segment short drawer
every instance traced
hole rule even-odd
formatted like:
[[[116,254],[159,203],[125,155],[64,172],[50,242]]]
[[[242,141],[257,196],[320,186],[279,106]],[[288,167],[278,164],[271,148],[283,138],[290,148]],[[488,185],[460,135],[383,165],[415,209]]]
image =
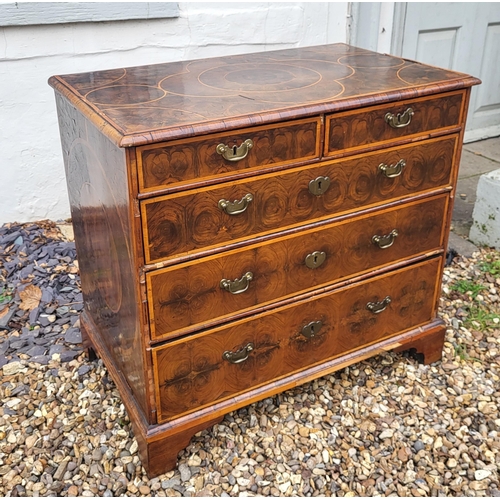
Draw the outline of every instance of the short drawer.
[[[321,124],[318,117],[234,131],[222,134],[210,135],[203,138],[188,139],[137,148],[139,183],[140,192],[156,191],[180,184],[206,184],[215,179],[220,180],[239,173],[257,170],[261,171],[284,164],[291,164],[320,158],[320,146]]]
[[[441,195],[433,199],[416,202],[375,215],[356,218],[326,226],[319,230],[309,230],[265,244],[198,260],[193,264],[184,264],[146,274],[152,340],[157,340],[177,337],[187,332],[221,322],[237,313],[251,310],[277,300],[374,270],[382,266],[441,249],[449,195]]]
[[[433,189],[450,185],[454,154],[458,136],[447,136],[412,145],[407,145],[345,159],[327,162],[317,165],[292,169],[280,174],[269,174],[230,184],[144,200],[141,204],[145,243],[146,262],[150,263],[195,253],[201,249],[216,249],[229,244],[237,244],[252,237],[273,233],[278,230],[298,226],[308,222],[327,219],[340,214],[380,204]],[[234,213],[229,214],[221,207],[221,203],[228,203]],[[322,189],[322,194],[310,186]]]
[[[440,131],[460,126],[464,119],[463,114],[465,95],[463,91],[444,95],[437,97],[409,100],[330,115],[326,120],[326,135],[324,156],[343,154],[348,151],[369,146],[383,145],[400,140],[408,140],[416,136],[423,136]]]
[[[317,297],[255,316],[249,320],[240,321],[153,349],[153,363],[158,409],[158,421],[163,422],[185,413],[220,401],[354,350],[429,322],[435,315],[438,278],[442,263],[440,258],[428,261]]]

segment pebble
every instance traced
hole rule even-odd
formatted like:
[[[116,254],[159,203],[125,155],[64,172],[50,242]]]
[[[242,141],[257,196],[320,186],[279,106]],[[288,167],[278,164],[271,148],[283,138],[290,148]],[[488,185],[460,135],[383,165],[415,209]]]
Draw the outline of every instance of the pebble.
[[[474,476],[477,481],[480,481],[488,477],[492,474],[492,471],[488,470],[479,469],[474,472]]]
[[[191,471],[188,465],[183,463],[181,463],[178,469],[180,473],[182,482],[188,482],[191,477]]]

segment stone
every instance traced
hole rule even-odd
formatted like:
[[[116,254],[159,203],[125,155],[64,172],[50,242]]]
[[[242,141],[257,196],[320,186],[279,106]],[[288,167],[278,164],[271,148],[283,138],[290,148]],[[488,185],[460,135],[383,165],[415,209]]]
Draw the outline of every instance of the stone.
[[[453,251],[457,254],[464,257],[471,258],[475,253],[479,251],[478,247],[466,239],[451,231],[449,235],[448,246],[448,250]]]
[[[16,374],[25,369],[25,366],[19,361],[15,361],[4,365],[2,368],[4,376],[8,376]]]
[[[42,365],[46,365],[48,364],[50,359],[49,356],[45,355],[41,355],[39,356],[35,356],[30,359],[30,362],[35,363]]]
[[[383,439],[392,438],[394,434],[394,430],[392,429],[386,429],[380,433],[379,438],[379,439]]]
[[[61,363],[62,362],[68,362],[72,360],[77,356],[79,355],[79,352],[78,351],[70,350],[63,350],[60,354]]]
[[[181,476],[181,480],[182,482],[186,482],[190,479],[192,474],[190,469],[188,465],[183,463],[181,463],[178,468]]]
[[[88,365],[83,365],[78,368],[78,374],[81,378],[82,377],[88,373],[92,368]]]
[[[500,169],[498,169],[480,176],[477,187],[476,200],[473,212],[473,223],[470,231],[469,238],[476,244],[500,249],[500,199],[498,194],[500,191]]]
[[[35,345],[27,351],[26,352],[27,355],[31,357],[41,356],[45,354],[46,350],[47,349],[43,346],[39,345]]]
[[[418,452],[424,449],[425,449],[425,445],[422,441],[418,440],[416,442],[415,440],[414,446],[413,444],[415,450]]]
[[[80,329],[71,327],[66,331],[64,339],[69,344],[80,344],[82,341],[82,335]]]
[[[54,480],[58,481],[62,479],[66,471],[66,470],[68,463],[71,459],[71,457],[65,457],[59,465],[56,471],[53,475]]]
[[[14,315],[16,311],[14,307],[10,307],[5,313],[5,309],[3,309],[0,313],[0,329],[7,329],[9,323],[11,319]]]
[[[477,481],[481,481],[486,478],[490,476],[492,473],[493,472],[489,470],[479,469],[474,472],[474,476]]]

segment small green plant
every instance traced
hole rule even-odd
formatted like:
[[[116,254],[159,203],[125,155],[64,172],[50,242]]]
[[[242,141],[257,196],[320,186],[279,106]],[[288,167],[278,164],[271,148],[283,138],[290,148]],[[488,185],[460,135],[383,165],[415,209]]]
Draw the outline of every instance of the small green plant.
[[[487,289],[484,285],[476,283],[470,280],[459,280],[451,286],[451,289],[459,292],[463,294],[470,293],[474,300],[480,292]]]
[[[498,328],[500,324],[500,314],[485,307],[481,306],[472,306],[468,308],[468,314],[463,324],[467,327],[482,331],[489,330],[494,328]]]
[[[496,258],[495,257],[495,256],[491,254],[487,256],[487,260],[483,261],[479,266],[480,270],[493,276],[495,276],[500,275],[500,260]]]
[[[467,361],[469,360],[477,362],[481,362],[481,360],[475,357],[471,357],[468,353],[467,351],[467,347],[463,344],[457,344],[454,349],[455,357],[457,356],[463,361]]]
[[[10,301],[12,298],[12,293],[10,293],[10,291],[3,288],[1,289],[0,290],[0,304]]]
[[[457,344],[455,347],[454,351],[455,357],[457,356],[462,360],[466,360],[468,357],[466,347],[464,344]]]

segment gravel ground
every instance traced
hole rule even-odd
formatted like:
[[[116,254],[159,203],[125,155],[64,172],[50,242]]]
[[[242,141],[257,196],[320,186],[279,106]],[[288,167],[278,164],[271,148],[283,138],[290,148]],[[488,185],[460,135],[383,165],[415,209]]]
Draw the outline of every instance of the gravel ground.
[[[179,457],[178,469],[150,480],[142,469],[129,421],[117,391],[100,359],[90,363],[81,351],[78,314],[82,306],[74,248],[51,222],[23,225],[5,225],[0,228],[0,364],[2,372],[0,391],[0,496],[467,496],[499,496],[500,434],[500,356],[499,315],[500,254],[484,249],[469,259],[457,256],[445,272],[441,303],[442,315],[449,326],[442,361],[426,367],[393,352],[375,357],[305,385],[231,413],[218,425],[197,435]]]

